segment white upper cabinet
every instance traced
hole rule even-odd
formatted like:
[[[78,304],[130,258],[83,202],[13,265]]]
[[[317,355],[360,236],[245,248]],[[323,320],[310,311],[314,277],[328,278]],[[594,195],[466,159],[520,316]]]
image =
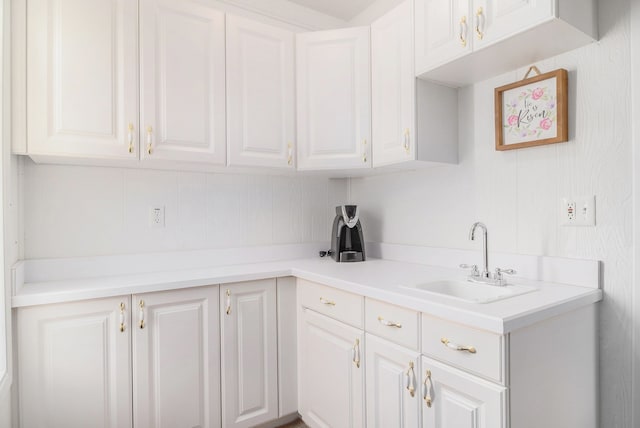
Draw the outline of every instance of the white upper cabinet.
[[[416,20],[416,76],[448,84],[463,86],[577,48],[598,38],[595,1],[571,0],[415,0]]]
[[[356,27],[345,29],[299,34],[296,48],[297,94],[298,170],[339,169],[371,168],[371,120],[370,31],[369,27]]]
[[[413,18],[412,1],[406,0],[397,7],[373,23],[371,27],[372,49],[372,132],[373,166],[400,165],[411,167],[428,165],[433,162],[440,163],[457,163],[458,124],[456,119],[458,113],[457,90],[423,81],[416,81],[414,63],[413,36]],[[421,161],[419,165],[412,161]]]
[[[471,52],[471,43],[468,39],[471,34],[473,22],[471,15],[471,5],[469,0],[415,0],[415,48],[416,70],[424,70],[459,57]]]
[[[555,4],[554,0],[537,0],[533,1],[515,0],[473,0],[473,28],[474,48],[478,49],[496,42],[513,34],[524,31],[553,17]]]
[[[43,155],[137,160],[138,87],[137,2],[126,0],[34,0],[27,2],[26,18],[29,30],[27,41],[27,153],[34,156]]]
[[[134,427],[220,427],[220,370],[218,296],[218,286],[203,287],[144,294],[133,296],[132,319],[133,343],[133,403]]]
[[[227,15],[226,32],[227,106],[227,136],[229,155],[229,165],[260,166],[294,169],[295,117],[295,76],[294,49],[295,35],[291,31],[232,15]]]
[[[140,70],[141,92],[141,158],[146,161],[181,161],[203,163],[210,165],[224,165],[226,161],[225,72],[225,14],[207,5],[193,1],[175,0],[140,0],[141,66]]]
[[[373,167],[414,159],[416,150],[414,141],[416,136],[415,125],[415,77],[413,43],[412,1],[405,1],[371,25],[372,53],[372,117]]]

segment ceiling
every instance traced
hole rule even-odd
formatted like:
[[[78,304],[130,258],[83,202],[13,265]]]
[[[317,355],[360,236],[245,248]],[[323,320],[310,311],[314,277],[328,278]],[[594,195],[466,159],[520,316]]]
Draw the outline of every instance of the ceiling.
[[[330,15],[345,21],[349,21],[365,9],[375,2],[375,0],[288,0],[294,3],[298,4],[325,14]]]

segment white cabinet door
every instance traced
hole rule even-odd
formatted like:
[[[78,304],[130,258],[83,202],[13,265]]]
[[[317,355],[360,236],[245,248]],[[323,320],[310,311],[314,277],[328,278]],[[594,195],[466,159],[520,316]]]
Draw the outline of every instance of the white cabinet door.
[[[221,165],[226,164],[225,97],[225,37],[224,14],[205,4],[189,0],[140,0],[141,66],[140,72],[141,92],[141,159],[148,161],[182,161]]]
[[[222,330],[222,424],[225,428],[234,427],[250,427],[278,418],[277,348],[276,279],[271,279],[223,285],[220,289],[221,296],[220,301]]]
[[[475,51],[500,40],[524,31],[554,17],[555,0],[547,0],[525,1],[519,0],[473,0],[473,43]]]
[[[371,27],[372,53],[372,121],[373,163],[374,167],[415,159],[416,148],[415,113],[416,109],[415,74],[414,62],[412,1],[406,0],[403,3],[373,23]]]
[[[426,70],[460,57],[471,52],[474,20],[471,15],[471,5],[470,0],[415,0],[415,40],[416,70],[418,75]]]
[[[226,31],[227,103],[227,136],[229,155],[229,165],[263,166],[294,169],[295,110],[294,87],[295,83],[294,72],[294,32],[232,15],[227,15]]]
[[[500,428],[507,427],[506,416],[506,388],[479,378],[428,358],[422,356],[422,398],[423,428]]]
[[[131,382],[130,345],[132,327],[129,315],[130,307],[130,296],[30,307],[17,310],[17,325],[20,421],[22,428],[51,427],[82,428],[89,427],[120,428],[131,427]]]
[[[134,427],[220,427],[220,376],[218,286],[187,289],[137,295],[133,297],[132,321],[133,325],[134,417]]]
[[[365,354],[364,343],[364,333],[360,330],[319,314],[303,307],[299,317],[298,350],[300,413],[305,423],[313,428],[326,428],[333,427],[356,428],[365,426],[364,409],[364,358]]]
[[[421,384],[419,379],[420,373],[419,367],[420,359],[419,353],[397,345],[367,333],[366,338],[366,355],[367,368],[366,373],[366,392],[367,426],[371,428],[406,427],[420,427]]]
[[[369,168],[371,164],[371,108],[370,65],[370,27],[355,27],[345,29],[298,34],[296,50],[297,93],[298,170],[357,168]]]
[[[28,153],[35,155],[58,155],[85,158],[137,159],[138,89],[137,2],[128,0],[29,0],[27,4],[28,35],[27,40],[27,115]]]

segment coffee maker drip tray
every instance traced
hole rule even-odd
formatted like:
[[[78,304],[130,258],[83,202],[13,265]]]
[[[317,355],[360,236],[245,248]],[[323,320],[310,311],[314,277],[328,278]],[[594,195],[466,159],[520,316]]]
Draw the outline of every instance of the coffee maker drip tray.
[[[339,254],[339,261],[342,262],[359,262],[363,261],[363,253],[359,251],[341,251]]]

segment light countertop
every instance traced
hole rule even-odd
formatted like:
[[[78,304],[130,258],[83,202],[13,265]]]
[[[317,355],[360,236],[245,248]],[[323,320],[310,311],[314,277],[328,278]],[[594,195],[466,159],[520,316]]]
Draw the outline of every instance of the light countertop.
[[[376,259],[370,259],[363,263],[336,263],[331,258],[316,258],[237,264],[204,268],[179,269],[161,272],[125,274],[78,278],[60,279],[49,281],[26,282],[17,289],[12,299],[12,307],[17,308],[27,306],[150,292],[216,284],[222,284],[278,277],[293,276],[416,310],[432,315],[500,334],[509,332],[601,300],[603,291],[593,288],[515,278],[511,282],[537,287],[533,292],[490,303],[471,303],[403,287],[436,280],[449,279],[465,280],[465,272],[458,269],[435,267],[422,264]]]

